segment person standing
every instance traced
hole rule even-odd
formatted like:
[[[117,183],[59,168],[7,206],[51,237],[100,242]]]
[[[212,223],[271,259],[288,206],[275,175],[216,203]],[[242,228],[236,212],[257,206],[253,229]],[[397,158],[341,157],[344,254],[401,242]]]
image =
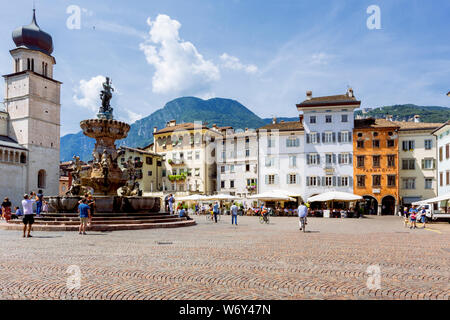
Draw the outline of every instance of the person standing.
[[[170,214],[173,214],[174,208],[173,209],[175,199],[174,198],[172,194],[170,194],[169,197],[168,201],[169,205],[169,208]]]
[[[236,202],[233,202],[231,208],[230,208],[232,219],[232,224],[233,226],[233,222],[237,227],[237,218],[238,208],[235,203]]]
[[[423,229],[425,229],[426,225],[426,210],[424,206],[423,209],[421,211],[421,221],[423,225]]]
[[[24,226],[23,231],[23,236],[24,238],[27,230],[27,237],[32,237],[30,233],[31,233],[32,224],[34,223],[33,209],[33,205],[37,200],[38,199],[34,192],[31,192],[31,197],[27,194],[24,195],[24,199],[22,200],[23,214],[23,222]],[[29,199],[33,197],[34,195],[36,199]]]
[[[2,216],[6,221],[7,223],[11,218],[11,205],[12,205],[8,197],[5,197],[3,202],[1,205]]]
[[[299,227],[301,231],[302,229],[302,220],[304,220],[304,224],[306,225],[307,223],[306,219],[307,219],[308,208],[305,206],[303,200],[297,210],[298,211],[299,223]]]
[[[40,216],[42,210],[43,202],[43,196],[44,198],[43,191],[40,189],[39,188],[37,196],[38,200],[36,202],[36,215],[39,216]]]
[[[416,206],[412,206],[412,207],[409,211],[409,215],[411,226],[410,224],[410,228],[411,230],[414,226],[414,229],[416,229],[416,227],[417,211]]]
[[[165,210],[166,212],[169,211],[169,201],[170,195],[166,195],[164,199],[165,206]]]
[[[79,204],[78,208],[80,220],[79,233],[80,234],[86,235],[86,226],[90,217],[90,208],[87,204],[87,199],[83,199],[81,204]]]
[[[217,201],[216,201],[214,206],[213,208],[213,212],[215,223],[217,223],[217,217],[219,213],[219,205]]]

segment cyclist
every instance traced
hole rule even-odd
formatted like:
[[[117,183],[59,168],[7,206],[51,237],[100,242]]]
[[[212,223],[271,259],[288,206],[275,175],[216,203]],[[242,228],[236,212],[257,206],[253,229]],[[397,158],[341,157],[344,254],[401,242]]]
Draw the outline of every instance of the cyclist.
[[[269,211],[267,208],[268,207],[262,206],[261,205],[261,209],[260,213],[263,218],[265,222],[267,222]]]
[[[303,226],[302,221],[306,227],[307,222],[307,218],[308,210],[307,205],[306,207],[304,203],[303,200],[298,208],[299,225],[301,231]]]

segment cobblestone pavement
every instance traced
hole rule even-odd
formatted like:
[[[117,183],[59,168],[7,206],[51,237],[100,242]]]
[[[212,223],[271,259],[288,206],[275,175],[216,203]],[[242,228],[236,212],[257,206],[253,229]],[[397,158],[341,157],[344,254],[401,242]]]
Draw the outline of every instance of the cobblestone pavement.
[[[297,218],[273,217],[269,225],[261,225],[256,217],[238,217],[238,226],[232,226],[228,215],[217,224],[205,221],[205,216],[196,217],[198,225],[186,228],[106,232],[93,232],[83,237],[75,232],[35,232],[33,238],[22,238],[20,232],[1,230],[0,299],[409,299],[450,299],[450,224],[429,225],[431,229],[405,229],[400,217],[377,217],[362,219],[332,219],[310,218],[307,233],[299,232]],[[366,284],[369,277],[366,271],[371,264],[379,266],[381,273],[381,289],[369,289]],[[71,275],[66,271],[70,265],[77,265],[81,270],[81,281],[79,289],[68,289],[67,282]]]

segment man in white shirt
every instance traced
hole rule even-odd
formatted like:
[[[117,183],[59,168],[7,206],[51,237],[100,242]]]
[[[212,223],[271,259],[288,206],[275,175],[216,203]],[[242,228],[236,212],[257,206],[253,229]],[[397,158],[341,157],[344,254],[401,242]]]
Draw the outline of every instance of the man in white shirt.
[[[32,224],[34,223],[33,208],[33,203],[35,203],[38,199],[38,198],[34,192],[31,192],[30,196],[27,194],[24,195],[24,200],[22,200],[23,214],[23,221],[24,225],[23,232],[23,236],[24,238],[27,230],[27,224],[28,226],[28,230],[27,237],[32,237],[30,233],[31,231]],[[36,198],[34,199],[29,199],[34,196]]]
[[[233,201],[231,208],[230,208],[232,219],[232,224],[233,226],[233,222],[237,227],[237,218],[238,208],[234,202]]]
[[[298,208],[299,226],[301,231],[302,229],[302,220],[304,220],[305,225],[306,223],[306,219],[308,211],[308,209],[304,203],[305,202],[301,202],[301,204]]]

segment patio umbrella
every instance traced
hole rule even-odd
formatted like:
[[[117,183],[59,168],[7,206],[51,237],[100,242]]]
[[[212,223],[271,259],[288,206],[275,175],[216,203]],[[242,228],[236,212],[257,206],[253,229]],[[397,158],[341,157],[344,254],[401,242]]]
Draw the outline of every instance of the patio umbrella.
[[[206,195],[205,200],[235,200],[240,198],[235,196],[224,194],[218,194],[216,195],[207,196]]]
[[[265,193],[257,194],[246,197],[249,199],[255,199],[265,201],[295,201],[295,199],[286,195],[286,194],[278,192],[267,192]]]
[[[197,194],[193,195],[191,195],[183,197],[176,198],[177,201],[196,201],[209,200],[205,198],[207,197],[206,196]]]
[[[429,203],[432,203],[444,201],[449,201],[450,199],[450,192],[449,194],[443,195],[433,198],[421,201],[420,200],[421,204]]]
[[[364,199],[361,196],[350,193],[334,191],[331,191],[314,196],[307,199],[308,202],[315,202],[336,201],[355,201]]]

